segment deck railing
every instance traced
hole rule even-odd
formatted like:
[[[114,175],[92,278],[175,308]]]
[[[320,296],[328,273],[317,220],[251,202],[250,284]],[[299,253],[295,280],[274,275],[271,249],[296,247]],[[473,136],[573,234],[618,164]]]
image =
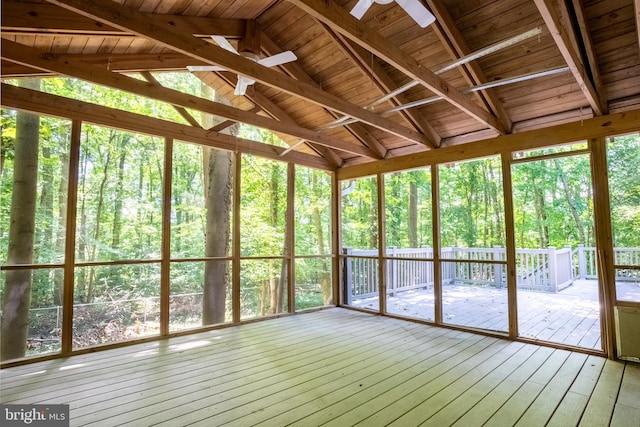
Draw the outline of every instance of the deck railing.
[[[579,245],[572,251],[573,269],[573,274],[576,279],[593,279],[597,278],[598,272],[597,253],[595,247],[586,247],[583,245]],[[622,266],[636,266],[640,265],[640,248],[614,248],[614,264]],[[623,269],[616,269],[615,279],[621,281],[640,281],[640,272],[637,270]]]
[[[575,250],[568,246],[561,248],[550,247],[546,249],[516,249],[517,288],[545,292],[557,292],[569,286],[577,279],[593,279],[597,277],[595,249],[580,245]],[[487,248],[469,248],[447,247],[441,250],[442,268],[442,281],[444,285],[465,283],[497,287],[506,287],[506,272],[504,264],[484,263],[480,261],[504,261],[506,257],[506,249],[501,247]],[[389,247],[386,254],[386,274],[387,294],[392,295],[399,291],[433,286],[434,281],[433,262],[433,248],[428,247],[416,248],[405,248]],[[356,250],[344,248],[344,282],[347,299],[377,296],[379,283],[378,252],[374,250]],[[617,248],[615,252],[617,265],[640,265],[640,248]],[[616,280],[640,280],[640,276],[637,270],[617,270]]]

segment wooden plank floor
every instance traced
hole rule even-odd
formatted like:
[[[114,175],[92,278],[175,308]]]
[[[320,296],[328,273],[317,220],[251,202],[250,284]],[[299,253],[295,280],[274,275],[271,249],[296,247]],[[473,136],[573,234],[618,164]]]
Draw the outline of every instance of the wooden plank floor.
[[[640,364],[609,361],[603,358],[415,323],[345,309],[335,308],[154,342],[1,370],[1,402],[6,403],[70,403],[71,426],[185,426],[189,425],[212,426],[320,426],[360,426],[475,425],[640,426]]]
[[[596,280],[576,280],[573,285],[557,293],[545,293],[529,291],[518,291],[518,324],[520,336],[539,340],[576,346],[592,349],[602,350],[600,319],[600,309]],[[465,285],[448,285],[443,287],[443,323],[497,331],[508,332],[508,302],[506,289]],[[434,321],[434,296],[433,289],[415,289],[401,292],[387,296],[387,313]],[[377,297],[354,300],[352,306],[377,310]],[[640,286],[636,283],[619,283],[621,289],[640,298]]]

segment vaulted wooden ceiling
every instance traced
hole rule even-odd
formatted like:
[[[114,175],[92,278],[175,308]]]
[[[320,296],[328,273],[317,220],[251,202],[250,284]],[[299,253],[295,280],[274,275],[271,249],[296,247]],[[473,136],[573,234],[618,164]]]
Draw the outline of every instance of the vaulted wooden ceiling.
[[[419,0],[436,16],[436,22],[423,29],[396,3],[372,5],[361,21],[348,13],[357,1],[307,0],[276,1],[272,0],[49,0],[45,2],[2,0],[2,78],[36,75],[67,75],[165,101],[177,106],[210,112],[229,120],[248,123],[275,131],[297,152],[317,157],[331,169],[505,135],[640,108],[640,67],[639,40],[640,0]],[[185,70],[188,65],[210,65],[222,66],[231,72],[198,71],[195,75],[230,100],[231,106],[201,99],[161,87],[149,72]],[[211,40],[209,35],[224,35],[239,50],[259,50],[264,57],[288,50],[295,52],[297,61],[270,69],[223,49]],[[238,72],[257,81],[243,97],[232,94]],[[147,82],[125,76],[131,72],[141,72]]]

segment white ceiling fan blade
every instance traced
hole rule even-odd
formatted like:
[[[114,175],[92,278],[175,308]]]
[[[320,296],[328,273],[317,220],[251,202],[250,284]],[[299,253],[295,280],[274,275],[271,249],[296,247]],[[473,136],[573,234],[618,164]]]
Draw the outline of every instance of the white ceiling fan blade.
[[[256,61],[260,64],[267,67],[271,67],[294,61],[297,59],[296,55],[291,51],[287,51]]]
[[[351,15],[358,19],[361,19],[362,17],[367,11],[373,3],[373,0],[359,0],[357,4],[354,6],[350,12]]]
[[[192,72],[201,71],[224,71],[227,69],[217,66],[187,66],[187,69]]]
[[[401,7],[417,22],[420,27],[424,28],[431,24],[435,21],[435,16],[418,0],[396,0],[397,4]]]
[[[232,46],[226,38],[221,36],[213,35],[212,38],[220,47],[233,53],[238,54],[237,50]]]
[[[244,76],[238,76],[238,80],[235,87],[234,94],[238,96],[246,95],[246,91],[249,85],[255,83],[255,80],[250,79]]]

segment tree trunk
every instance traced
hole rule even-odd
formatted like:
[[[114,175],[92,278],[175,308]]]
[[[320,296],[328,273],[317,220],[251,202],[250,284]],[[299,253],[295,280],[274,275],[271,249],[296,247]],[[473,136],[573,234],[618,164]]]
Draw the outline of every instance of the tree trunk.
[[[312,219],[316,234],[317,248],[318,254],[323,255],[327,253],[324,230],[323,231],[321,213],[319,206],[319,201],[322,195],[322,191],[319,187],[316,173],[312,173],[311,178],[312,194],[314,194],[315,199],[313,204]],[[326,258],[321,258],[321,263],[320,282],[323,299],[323,304],[327,305],[332,303],[332,297],[331,274],[328,263]]]
[[[558,159],[554,159],[554,164],[564,191],[566,199],[570,209],[573,218],[576,224],[580,244],[586,244],[585,230],[579,215],[574,198],[569,187],[566,177],[558,161]]]
[[[416,183],[412,177],[409,183],[409,221],[408,228],[409,246],[412,248],[416,248],[418,245],[418,207],[417,209],[418,201],[418,191]]]
[[[120,248],[120,238],[122,227],[122,214],[124,191],[124,169],[126,158],[126,152],[124,147],[127,142],[124,135],[120,135],[120,143],[118,146],[120,151],[119,156],[117,175],[117,179],[115,195],[112,229],[112,237],[111,248],[116,251]]]
[[[232,189],[234,165],[234,154],[225,151],[211,148],[203,148],[205,175],[205,203],[207,207],[206,219],[205,252],[205,257],[227,257],[229,250],[229,240],[231,224]],[[225,322],[227,285],[229,281],[228,261],[207,261],[205,265],[203,299],[203,325]]]
[[[205,230],[205,257],[227,257],[229,253],[229,239],[231,231],[231,212],[235,154],[226,151],[212,148],[203,148],[203,159],[205,202],[207,208]],[[204,275],[202,318],[203,325],[221,323],[225,321],[227,286],[229,279],[228,261],[206,261]],[[225,101],[216,96],[210,88],[203,83],[201,87],[204,96],[209,99],[214,98],[219,102]],[[213,126],[213,117],[206,113],[203,117],[203,123],[206,128]],[[235,127],[230,130],[233,135]]]
[[[536,222],[538,227],[540,247],[545,248],[549,246],[549,240],[547,220],[545,209],[544,193],[540,186],[536,185],[534,189],[534,195],[536,215]]]
[[[12,203],[11,208],[7,265],[29,264],[33,262],[37,192],[38,160],[39,130],[39,116],[18,111],[16,121],[16,130]],[[25,357],[28,332],[32,270],[24,270],[7,270],[5,276],[4,300],[2,305],[1,346],[0,359],[5,360]],[[26,79],[21,82],[21,86],[33,89],[40,89],[40,79]]]
[[[103,170],[103,176],[98,195],[98,203],[96,211],[96,223],[93,238],[94,243],[92,247],[89,261],[95,261],[97,256],[97,251],[98,243],[100,240],[101,222],[102,212],[104,204],[104,194],[109,175],[109,168],[111,156],[110,145],[111,147],[112,140],[111,139],[109,146],[106,159]],[[94,298],[96,274],[96,268],[90,268],[88,283],[86,289],[86,294],[85,298],[86,302],[92,302]]]
[[[69,158],[66,152],[66,147],[62,147],[60,156],[61,160],[60,177],[61,175],[58,192],[58,204],[59,208],[58,217],[58,221],[59,225],[55,243],[56,253],[65,253],[66,231],[68,227],[67,222],[67,210],[69,170]],[[53,301],[55,306],[61,306],[63,301],[64,283],[64,273],[63,269],[56,269],[54,274]]]

